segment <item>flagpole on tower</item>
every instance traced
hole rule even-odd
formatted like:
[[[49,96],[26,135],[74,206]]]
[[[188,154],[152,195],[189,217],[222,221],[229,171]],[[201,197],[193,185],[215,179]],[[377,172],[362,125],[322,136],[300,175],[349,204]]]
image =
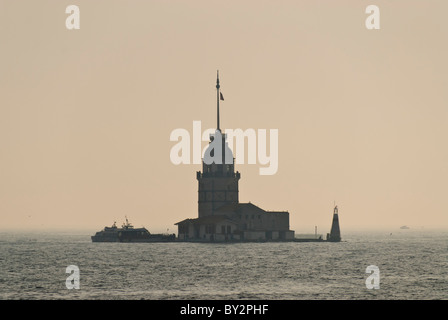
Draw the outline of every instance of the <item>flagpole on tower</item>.
[[[219,103],[220,98],[219,91],[220,87],[219,80],[219,70],[217,70],[217,81],[216,85],[217,91],[217,130],[221,131],[220,128],[220,120]]]

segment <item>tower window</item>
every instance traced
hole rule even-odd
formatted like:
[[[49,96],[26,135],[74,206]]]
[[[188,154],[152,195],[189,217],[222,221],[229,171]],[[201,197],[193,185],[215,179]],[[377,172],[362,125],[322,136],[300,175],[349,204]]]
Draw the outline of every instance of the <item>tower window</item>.
[[[214,234],[215,232],[215,225],[211,224],[212,225],[206,225],[206,233],[209,234]]]

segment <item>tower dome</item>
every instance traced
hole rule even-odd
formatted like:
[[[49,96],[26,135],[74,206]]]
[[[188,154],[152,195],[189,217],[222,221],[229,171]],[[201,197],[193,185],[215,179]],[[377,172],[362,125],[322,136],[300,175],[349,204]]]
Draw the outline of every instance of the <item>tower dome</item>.
[[[208,164],[214,163],[219,164],[233,164],[233,151],[229,148],[227,140],[227,134],[222,134],[220,130],[216,130],[214,134],[210,134],[210,142],[204,153],[204,161]]]

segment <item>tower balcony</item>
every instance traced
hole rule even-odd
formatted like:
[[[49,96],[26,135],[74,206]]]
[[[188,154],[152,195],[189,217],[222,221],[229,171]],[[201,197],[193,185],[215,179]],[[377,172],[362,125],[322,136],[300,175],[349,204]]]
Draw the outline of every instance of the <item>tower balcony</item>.
[[[205,172],[197,171],[197,180],[199,180],[203,178],[213,178],[217,177],[230,178],[235,178],[239,180],[240,178],[240,174],[237,170],[237,172],[231,172],[215,171]]]

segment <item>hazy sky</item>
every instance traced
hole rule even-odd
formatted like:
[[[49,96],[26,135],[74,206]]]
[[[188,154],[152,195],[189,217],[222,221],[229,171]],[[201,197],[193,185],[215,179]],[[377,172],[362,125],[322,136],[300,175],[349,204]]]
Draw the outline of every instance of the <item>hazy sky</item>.
[[[99,230],[115,221],[120,225],[126,214],[135,226],[145,226],[151,231],[177,231],[174,222],[197,217],[197,172],[202,165],[172,165],[169,154],[174,144],[169,138],[172,130],[183,127],[192,133],[193,120],[202,121],[203,130],[216,124],[216,69],[220,70],[221,87],[225,100],[221,105],[221,128],[279,129],[279,171],[273,176],[259,175],[259,165],[237,165],[236,169],[241,172],[240,201],[253,203],[266,210],[289,210],[291,229],[301,232],[330,232],[334,200],[339,207],[341,231],[357,228],[399,228],[402,224],[415,228],[448,228],[448,27],[446,23],[447,0],[243,1],[114,1],[110,0],[34,1],[1,0],[0,10],[0,228],[48,229],[53,228]],[[377,5],[381,13],[381,30],[367,30],[365,8],[371,4]],[[80,30],[67,30],[65,8],[72,3],[80,7]]]

